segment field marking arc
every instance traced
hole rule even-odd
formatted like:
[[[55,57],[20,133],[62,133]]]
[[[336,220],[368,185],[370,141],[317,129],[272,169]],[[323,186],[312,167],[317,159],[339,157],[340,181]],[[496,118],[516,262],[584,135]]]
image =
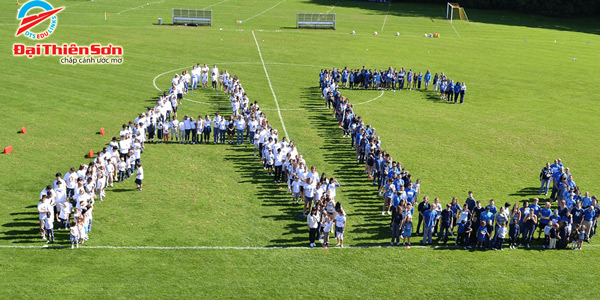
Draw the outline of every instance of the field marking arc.
[[[273,9],[282,3],[288,1],[286,0],[282,0],[269,8],[257,14],[250,17],[245,20],[242,21],[242,23],[246,22],[265,13]]]
[[[267,78],[268,84],[275,102],[277,110],[283,130],[284,130],[285,136],[287,139],[291,139],[290,135],[288,133],[283,120],[277,97],[274,91],[264,60],[254,31],[252,31],[252,33],[258,52],[263,68],[264,71]]]
[[[170,73],[184,69],[194,67],[193,66],[186,66],[178,68],[163,72],[157,75],[153,79],[153,86],[157,91],[162,92],[163,90],[158,87],[156,82],[158,78]],[[277,62],[272,62],[270,63],[266,63],[264,64],[271,65],[302,66],[304,67],[327,68],[321,66],[306,64],[283,63]],[[189,99],[184,97],[183,100],[195,103],[204,105],[220,107],[229,108],[229,106],[212,103],[205,102]],[[217,65],[241,65],[260,64],[260,62],[218,62]],[[376,97],[362,102],[356,103],[353,105],[360,105],[369,103],[377,100],[384,95],[384,90],[382,90],[380,95]],[[279,110],[284,111],[294,111],[309,110],[304,108],[280,108]],[[315,107],[310,110],[326,110],[329,108],[321,107]],[[278,110],[276,108],[264,108],[261,110],[268,111]]]
[[[119,15],[125,12],[137,9],[142,8],[146,6],[152,5],[154,4],[158,4],[164,2],[164,0],[160,0],[160,1],[151,2],[145,5],[138,6],[129,8],[121,11],[115,14]]]
[[[339,3],[339,1],[338,1],[327,11],[326,12],[326,13],[330,13]]]
[[[228,1],[229,0],[225,0],[221,1],[217,3],[215,3],[204,8],[202,9],[205,10],[209,8],[220,4]]]

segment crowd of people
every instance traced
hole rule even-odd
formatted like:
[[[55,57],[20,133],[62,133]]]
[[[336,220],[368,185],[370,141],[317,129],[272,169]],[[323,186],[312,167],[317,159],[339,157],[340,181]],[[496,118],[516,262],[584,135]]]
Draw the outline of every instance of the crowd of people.
[[[389,153],[381,148],[381,138],[377,136],[375,128],[365,123],[363,119],[355,113],[353,105],[339,90],[340,76],[343,86],[349,82],[352,71],[348,71],[348,76],[343,72],[331,70],[321,72],[319,83],[326,106],[333,109],[338,124],[343,130],[343,136],[351,138],[350,143],[355,152],[355,157],[358,163],[364,166],[364,171],[378,189],[379,195],[383,197],[382,215],[391,215],[390,227],[392,232],[391,245],[403,245],[411,247],[411,235],[419,235],[422,227],[422,245],[433,245],[433,237],[437,238],[437,243],[446,246],[449,239],[454,241],[455,245],[468,249],[475,247],[483,249],[503,249],[506,242],[511,249],[518,247],[530,248],[537,228],[539,240],[544,232],[542,247],[549,249],[564,249],[572,242],[572,249],[581,249],[583,241],[588,241],[595,235],[600,209],[596,196],[590,197],[589,192],[582,196],[579,188],[575,183],[569,169],[563,166],[561,160],[557,159],[551,166],[549,162],[540,175],[540,194],[547,194],[549,185],[552,181],[552,195],[542,208],[537,197],[531,204],[526,201],[522,205],[506,203],[498,209],[492,199],[487,206],[483,207],[480,201],[475,200],[472,191],[462,207],[456,197],[443,207],[438,197],[431,203],[426,195],[418,202],[421,186],[420,179],[414,180],[408,170],[398,161],[394,161]],[[417,226],[413,229],[413,217],[416,212],[418,219]],[[558,207],[552,211],[552,202],[557,202]],[[369,87],[369,83],[364,81],[363,86]],[[364,70],[358,73],[371,73]]]
[[[399,69],[391,67],[384,69],[366,69],[364,65],[362,68],[352,69],[345,68],[341,70],[337,67],[330,70],[322,69],[319,75],[319,85],[323,92],[323,97],[328,97],[329,93],[335,94],[341,88],[357,89],[392,90],[423,90],[427,91],[432,86],[433,91],[439,91],[439,95],[440,99],[450,102],[463,104],[467,87],[465,82],[456,82],[445,75],[444,72],[432,74],[429,69],[424,72],[426,73],[413,71],[413,68],[406,71],[403,66]]]
[[[291,205],[303,204],[301,217],[307,219],[310,247],[316,247],[316,240],[321,240],[323,247],[329,246],[329,234],[334,232],[338,247],[343,247],[343,237],[346,227],[346,214],[341,203],[335,201],[336,189],[340,186],[335,178],[328,178],[325,173],[318,174],[315,166],[308,165],[293,143],[285,137],[280,138],[277,130],[273,128],[256,101],[251,104],[237,76],[231,76],[226,70],[220,72],[215,64],[210,70],[205,63],[202,67],[198,64],[189,71],[185,71],[173,77],[169,91],[160,96],[154,107],[149,107],[132,121],[123,125],[118,137],[113,137],[109,144],[88,164],[82,164],[76,171],[74,167],[64,175],[57,173],[55,181],[41,192],[38,207],[41,237],[49,243],[54,243],[54,226],[57,222],[60,229],[70,230],[71,248],[78,247],[88,240],[92,228],[94,203],[105,199],[105,189],[134,175],[138,191],[142,191],[144,175],[140,158],[146,143],[211,144],[222,144],[253,145],[254,155],[260,157],[260,161],[267,173],[273,176],[274,183],[285,183],[292,198]],[[194,117],[186,115],[179,121],[177,112],[184,95],[194,89],[209,88],[208,78],[213,89],[226,92],[231,103],[231,115],[226,117],[219,114]]]

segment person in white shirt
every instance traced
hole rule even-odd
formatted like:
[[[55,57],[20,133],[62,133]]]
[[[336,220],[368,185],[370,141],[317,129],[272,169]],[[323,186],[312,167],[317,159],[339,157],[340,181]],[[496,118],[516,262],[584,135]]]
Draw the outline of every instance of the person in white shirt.
[[[216,63],[211,70],[211,75],[212,87],[213,89],[217,89],[218,73],[218,69],[216,65]]]
[[[329,245],[329,234],[332,229],[334,224],[333,219],[333,215],[328,215],[324,217],[325,221],[323,225],[322,224],[323,234],[323,248],[327,248]]]
[[[40,201],[37,206],[38,212],[39,213],[40,229],[41,238],[45,240],[46,240],[45,224],[47,216],[47,213],[49,213],[50,209],[46,195],[42,195]]]
[[[121,157],[119,162],[117,165],[118,174],[118,178],[117,182],[121,182],[124,181],[126,173],[127,168],[127,164],[124,159],[125,158]]]
[[[64,181],[66,182],[66,195],[67,197],[71,197],[73,196],[76,185],[77,176],[75,172],[75,168],[71,166],[70,171],[66,173],[64,177]]]
[[[306,210],[312,208],[313,200],[315,195],[316,189],[316,181],[312,181],[314,180],[310,177],[308,177],[305,179],[304,192],[304,204],[302,216],[306,216]]]
[[[73,208],[72,204],[68,201],[61,203],[58,204],[59,210],[59,229],[67,229],[69,224],[70,219],[70,215]]]
[[[165,119],[162,126],[163,130],[163,140],[166,144],[167,143],[170,141],[170,136],[169,138],[170,132],[170,123]]]
[[[239,145],[244,143],[244,137],[243,139],[244,130],[246,126],[246,124],[242,116],[238,116],[238,118],[235,124],[236,125],[237,133],[237,140],[236,144]]]
[[[70,233],[71,249],[73,249],[76,243],[77,247],[78,249],[79,247],[79,238],[80,240],[78,226],[76,222],[74,220],[70,225]]]
[[[338,242],[336,246],[339,246],[343,248],[343,235],[346,229],[346,215],[342,207],[341,202],[337,202],[339,203],[336,203],[336,214],[334,218],[335,222],[336,238]]]
[[[317,237],[320,220],[320,215],[316,208],[312,208],[311,212],[307,217],[307,223],[309,231],[309,235],[310,245],[311,248],[316,246],[315,241]]]
[[[170,124],[171,132],[171,137],[170,141],[172,142],[174,140],[178,142],[179,140],[179,122],[177,119],[176,115],[175,114]]]
[[[47,241],[46,243],[50,243],[50,242],[54,243],[54,228],[53,230],[54,223],[53,225],[54,221],[51,212],[47,212],[46,215],[45,221],[44,223]]]
[[[213,140],[214,144],[218,144],[219,143],[220,133],[220,127],[221,117],[217,111],[213,119],[213,135]]]
[[[143,185],[143,180],[144,176],[142,164],[141,163],[137,165],[137,173],[135,182],[137,185],[137,189],[140,191],[142,191]]]

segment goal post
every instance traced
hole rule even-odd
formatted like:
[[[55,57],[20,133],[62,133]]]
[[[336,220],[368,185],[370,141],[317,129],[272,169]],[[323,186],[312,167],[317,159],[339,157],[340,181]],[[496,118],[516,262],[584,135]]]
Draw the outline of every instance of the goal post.
[[[452,3],[448,2],[447,5],[446,18],[450,20],[451,24],[454,18],[454,10],[457,9],[459,14],[459,18],[464,21],[469,21],[465,11],[463,7],[462,7],[457,3]]]
[[[297,28],[329,28],[336,29],[336,13],[297,13]]]

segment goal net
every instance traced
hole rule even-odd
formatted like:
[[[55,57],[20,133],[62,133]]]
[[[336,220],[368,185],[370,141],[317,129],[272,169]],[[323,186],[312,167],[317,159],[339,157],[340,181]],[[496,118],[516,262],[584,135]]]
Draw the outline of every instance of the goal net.
[[[446,18],[450,20],[451,24],[455,16],[455,10],[457,10],[459,15],[460,20],[467,21],[469,21],[465,11],[463,7],[462,7],[457,3],[449,3],[448,1],[447,5],[447,9]]]

